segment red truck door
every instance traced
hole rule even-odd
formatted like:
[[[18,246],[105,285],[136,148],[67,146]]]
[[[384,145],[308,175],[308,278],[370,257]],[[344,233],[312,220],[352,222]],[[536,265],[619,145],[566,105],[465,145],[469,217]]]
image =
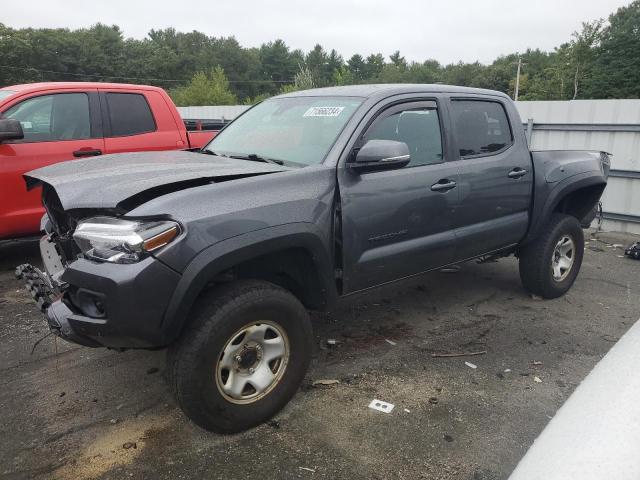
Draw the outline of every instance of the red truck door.
[[[39,187],[27,193],[22,175],[29,171],[62,161],[99,155],[104,151],[97,90],[85,90],[79,91],[51,91],[18,98],[0,113],[5,118],[13,118],[21,122],[24,132],[24,139],[0,143],[0,238],[12,238],[30,234],[39,231],[40,220],[44,212],[41,204]]]
[[[188,148],[187,139],[180,134],[185,130],[184,125],[177,125],[164,99],[160,93],[150,90],[131,91],[101,90],[100,95],[105,135],[105,149],[107,153],[113,153],[158,150],[172,150]]]

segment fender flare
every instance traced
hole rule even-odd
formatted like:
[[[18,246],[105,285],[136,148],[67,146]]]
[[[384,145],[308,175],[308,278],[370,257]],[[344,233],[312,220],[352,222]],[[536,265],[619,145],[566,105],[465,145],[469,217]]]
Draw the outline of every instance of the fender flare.
[[[254,231],[219,242],[203,250],[189,263],[175,289],[170,301],[162,322],[166,343],[169,344],[179,336],[187,319],[190,310],[197,298],[210,281],[218,274],[240,263],[268,254],[292,248],[301,248],[310,253],[322,286],[323,309],[328,309],[336,304],[338,295],[334,277],[332,257],[329,250],[323,241],[322,235],[313,223],[291,223]]]
[[[607,183],[601,172],[595,172],[586,172],[569,177],[559,182],[547,192],[540,192],[536,191],[534,195],[533,209],[531,215],[532,219],[529,230],[525,238],[521,243],[524,245],[537,237],[554,210],[561,201],[568,195],[578,190],[589,187],[598,186],[606,187]],[[545,181],[544,185],[548,185]]]

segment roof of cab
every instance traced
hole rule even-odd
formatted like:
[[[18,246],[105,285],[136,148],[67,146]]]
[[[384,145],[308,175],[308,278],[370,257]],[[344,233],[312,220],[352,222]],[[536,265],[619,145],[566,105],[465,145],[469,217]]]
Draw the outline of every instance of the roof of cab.
[[[17,93],[26,93],[49,90],[60,89],[116,89],[155,90],[162,91],[162,88],[145,85],[95,82],[43,82],[39,83],[33,83],[7,86],[0,89],[5,90],[13,91]]]
[[[506,94],[493,90],[448,85],[438,84],[367,84],[363,85],[358,85],[318,88],[314,89],[298,91],[280,95],[277,98],[307,96],[346,96],[370,98],[371,97],[386,97],[394,95],[410,93],[444,93],[477,94],[488,95],[509,98]]]

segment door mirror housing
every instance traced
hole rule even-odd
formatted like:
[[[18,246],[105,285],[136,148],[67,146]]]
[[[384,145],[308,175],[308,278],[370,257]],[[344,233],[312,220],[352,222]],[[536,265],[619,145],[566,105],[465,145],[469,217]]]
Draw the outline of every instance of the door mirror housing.
[[[24,138],[24,134],[22,126],[18,120],[12,119],[0,119],[0,142],[11,140],[19,140]]]
[[[409,149],[406,143],[392,140],[387,140],[373,139],[368,141],[361,147],[357,153],[354,161],[347,165],[354,171],[361,172],[387,170],[402,168],[408,164],[411,158]]]

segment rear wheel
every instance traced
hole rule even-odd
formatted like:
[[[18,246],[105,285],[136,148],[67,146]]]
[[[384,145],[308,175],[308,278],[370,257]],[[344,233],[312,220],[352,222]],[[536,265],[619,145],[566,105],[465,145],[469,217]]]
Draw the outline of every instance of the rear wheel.
[[[312,334],[310,320],[304,307],[291,293],[275,285],[261,281],[239,281],[210,291],[194,306],[192,323],[181,339],[169,349],[168,368],[171,386],[180,406],[190,419],[205,429],[223,433],[231,433],[241,431],[263,422],[279,411],[295,393],[303,379],[310,360],[312,345]]]
[[[553,214],[549,222],[540,236],[521,250],[519,263],[521,280],[525,288],[532,293],[548,299],[559,297],[568,291],[576,279],[582,262],[584,251],[584,235],[579,221],[574,217],[562,214]]]

